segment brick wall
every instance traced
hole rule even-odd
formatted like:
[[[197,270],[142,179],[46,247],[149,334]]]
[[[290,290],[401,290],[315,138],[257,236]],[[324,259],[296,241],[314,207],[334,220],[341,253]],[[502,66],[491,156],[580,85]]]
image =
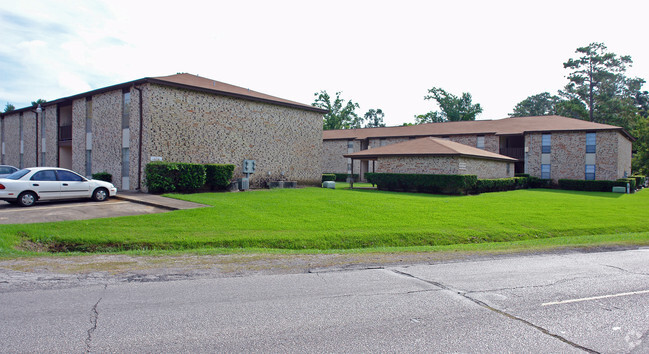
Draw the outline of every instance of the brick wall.
[[[118,189],[122,189],[121,182],[121,158],[122,136],[122,127],[121,123],[122,115],[122,90],[115,90],[93,96],[92,141],[92,173],[103,172],[111,173],[113,182]],[[85,153],[85,145],[82,152]],[[134,188],[132,182],[130,188]],[[81,163],[78,160],[76,164]],[[82,156],[78,154],[74,156]]]
[[[51,106],[44,109],[45,114],[45,146],[40,146],[41,151],[45,151],[45,166],[58,166],[58,142],[57,140],[58,136],[57,117],[58,113],[57,111],[57,107]]]
[[[632,149],[632,142],[629,140],[622,134],[618,132],[617,134],[618,146],[618,159],[617,178],[623,178],[626,171],[628,177],[631,173]]]
[[[510,162],[496,160],[472,158],[470,157],[459,157],[459,167],[458,174],[466,174],[475,175],[480,179],[490,179],[514,177],[514,164]],[[509,164],[509,172],[506,170]],[[463,165],[467,168],[462,169]]]
[[[19,113],[9,114],[4,116],[4,134],[5,152],[4,163],[11,166],[19,167],[20,157],[20,139],[19,130],[21,117]]]
[[[348,153],[348,140],[327,140],[323,142],[323,162],[322,173],[347,173],[347,164],[349,159],[342,156]]]
[[[72,106],[72,170],[85,176],[86,144],[86,131],[85,127],[86,109],[86,101],[84,97],[83,99],[74,100]]]
[[[160,156],[166,161],[201,163],[227,163],[235,165],[234,178],[242,177],[241,167],[244,159],[256,159],[256,173],[251,176],[251,185],[257,187],[264,185],[265,181],[283,178],[297,181],[301,185],[320,185],[322,169],[322,114],[304,110],[158,85],[147,84],[145,92],[145,123],[148,132],[144,139],[144,160],[149,161],[151,156]],[[134,97],[138,95],[134,92],[131,104],[135,104]],[[131,144],[133,150],[136,144]]]
[[[429,174],[458,174],[458,157],[444,157],[424,156],[420,157],[404,156],[392,156],[388,157],[379,157],[376,164],[376,172],[387,173]]]

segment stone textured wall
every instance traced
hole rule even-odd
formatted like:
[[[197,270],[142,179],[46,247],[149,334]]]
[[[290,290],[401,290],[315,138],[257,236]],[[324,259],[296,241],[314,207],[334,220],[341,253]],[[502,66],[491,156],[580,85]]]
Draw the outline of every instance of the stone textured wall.
[[[86,111],[86,102],[85,98],[73,100],[72,109],[72,169],[78,173],[85,175],[86,145],[86,131],[85,127]]]
[[[45,108],[45,124],[46,128],[45,133],[45,150],[43,148],[42,143],[40,147],[41,151],[45,151],[45,158],[46,160],[44,166],[58,166],[58,138],[57,115],[58,115],[57,108],[53,106],[49,107]]]
[[[322,173],[347,173],[347,164],[349,159],[342,156],[348,153],[348,140],[327,140],[323,142]]]
[[[140,123],[139,109],[140,94],[137,89],[132,88],[130,91],[130,99],[129,132],[130,136],[129,159],[130,159],[129,166],[130,187],[133,191],[138,188],[146,189],[143,178],[142,177],[141,186],[138,186],[139,137]],[[145,97],[143,101],[143,116],[147,117],[145,112],[149,112],[148,107],[144,103],[146,102],[146,96],[147,85],[139,87],[142,91],[142,96]],[[147,141],[148,135],[147,128],[150,123],[145,120],[143,122],[143,141]],[[145,176],[144,175],[144,169],[148,160],[150,160],[150,156],[147,160],[143,160],[141,164],[140,176]]]
[[[23,115],[23,160],[23,167],[32,167],[36,166],[36,121],[37,117],[36,113],[30,112],[24,112]]]
[[[92,131],[93,135],[92,166],[92,173],[103,172],[109,172],[112,176],[113,184],[119,189],[121,189],[121,158],[122,136],[122,90],[116,90],[92,96],[93,108]],[[85,153],[85,144],[79,153]]]
[[[472,158],[470,157],[459,157],[459,174],[466,174],[475,175],[480,179],[490,179],[514,177],[514,166],[513,162],[508,162],[496,160]],[[463,163],[466,167],[465,169],[461,169]],[[509,174],[507,171],[507,166],[509,163]]]
[[[420,174],[458,174],[458,157],[444,157],[424,156],[420,157],[404,156],[390,156],[388,157],[379,157],[376,164],[376,172],[385,173],[397,173]]]
[[[258,102],[163,86],[147,84],[145,100],[147,129],[149,133],[144,140],[146,153],[143,157],[149,162],[150,156],[160,156],[166,161],[201,163],[227,163],[235,165],[234,178],[242,177],[242,164],[244,159],[256,160],[256,173],[251,176],[251,185],[257,187],[264,185],[267,180],[274,180],[282,178],[297,181],[299,185],[320,185],[322,169],[322,114],[314,112]]]
[[[560,179],[585,179],[586,151],[586,131],[580,132],[553,132],[551,140],[551,178],[556,182]],[[622,177],[625,171],[630,172],[631,156],[631,143],[617,131],[596,131],[596,151],[595,155],[597,180],[614,180]],[[525,146],[530,150],[527,154],[527,173],[533,176],[541,177],[541,145],[542,133],[528,133],[525,138]]]
[[[618,144],[618,161],[617,178],[623,178],[625,171],[629,176],[631,173],[632,151],[632,142],[626,138],[623,134],[618,132],[617,134]]]
[[[4,116],[4,130],[5,128],[4,136],[5,150],[4,163],[11,166],[19,167],[20,157],[20,139],[19,130],[21,117],[19,113],[9,114]]]

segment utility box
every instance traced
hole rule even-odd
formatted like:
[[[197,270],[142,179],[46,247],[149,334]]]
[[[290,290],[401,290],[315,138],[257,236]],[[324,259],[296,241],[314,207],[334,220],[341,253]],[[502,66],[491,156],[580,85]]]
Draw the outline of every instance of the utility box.
[[[237,180],[239,188],[239,190],[248,190],[249,188],[249,179],[244,177]]]
[[[323,183],[323,188],[335,189],[335,181],[326,181],[324,182]]]
[[[627,193],[627,191],[625,187],[619,186],[615,186],[612,188],[612,192],[617,193]]]
[[[248,174],[254,173],[256,168],[256,161],[254,160],[244,160],[242,172]]]

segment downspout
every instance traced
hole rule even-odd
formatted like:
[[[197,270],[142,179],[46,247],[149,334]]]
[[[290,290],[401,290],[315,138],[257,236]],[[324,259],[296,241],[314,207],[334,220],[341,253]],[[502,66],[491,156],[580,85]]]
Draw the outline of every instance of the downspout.
[[[143,96],[142,91],[139,87],[133,86],[134,89],[138,90],[139,94],[139,128],[138,151],[138,185],[137,190],[141,191],[142,157],[142,150],[143,142],[142,144],[143,134]]]

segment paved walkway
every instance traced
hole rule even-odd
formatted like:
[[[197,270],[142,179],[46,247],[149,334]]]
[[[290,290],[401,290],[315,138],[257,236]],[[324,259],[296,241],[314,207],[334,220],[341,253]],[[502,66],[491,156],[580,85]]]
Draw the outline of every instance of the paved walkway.
[[[181,210],[205,207],[210,207],[207,205],[169,198],[157,195],[138,192],[122,191],[118,191],[116,198],[136,203],[157,207],[172,210]]]

